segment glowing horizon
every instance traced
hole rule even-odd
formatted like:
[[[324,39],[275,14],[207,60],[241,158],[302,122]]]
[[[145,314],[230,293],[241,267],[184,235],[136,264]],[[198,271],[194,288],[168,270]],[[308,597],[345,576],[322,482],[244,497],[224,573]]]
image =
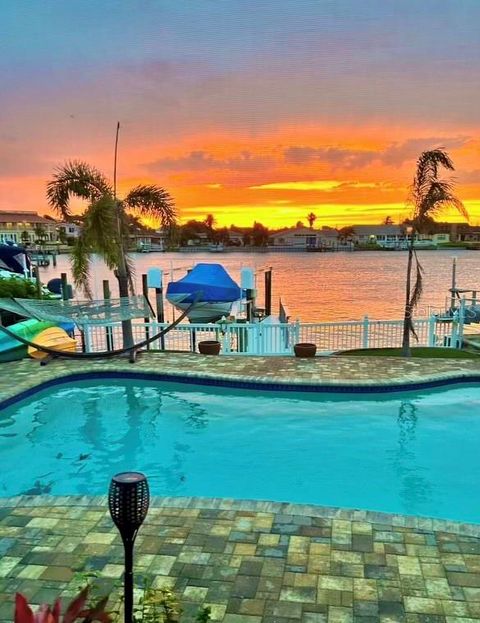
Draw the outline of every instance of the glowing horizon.
[[[382,222],[389,215],[396,223],[410,215],[406,202],[418,155],[426,148],[445,147],[455,163],[456,193],[470,212],[471,222],[480,221],[480,124],[477,113],[478,81],[474,69],[480,59],[480,39],[475,25],[480,21],[480,5],[469,0],[446,0],[437,15],[417,3],[413,14],[405,4],[393,10],[382,0],[359,4],[353,0],[325,0],[321,7],[315,0],[276,0],[212,3],[147,3],[139,10],[107,0],[96,3],[96,20],[92,23],[88,1],[56,2],[27,6],[8,0],[4,1],[5,51],[0,60],[2,127],[0,134],[0,209],[48,211],[44,188],[55,167],[70,159],[85,160],[111,177],[115,125],[120,120],[119,194],[138,183],[156,183],[167,189],[175,200],[181,223],[213,213],[218,225],[250,225],[256,220],[270,227],[293,226],[312,212],[317,216],[316,226]],[[441,220],[462,220],[449,212]],[[108,45],[103,34],[108,25]]]

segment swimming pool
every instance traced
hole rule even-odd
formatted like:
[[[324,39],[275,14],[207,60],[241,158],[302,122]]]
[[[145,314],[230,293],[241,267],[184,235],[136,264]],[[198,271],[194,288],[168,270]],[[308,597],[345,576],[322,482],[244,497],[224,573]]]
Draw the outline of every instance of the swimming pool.
[[[295,502],[428,516],[480,523],[480,453],[477,446],[480,435],[480,386],[367,396],[287,393],[248,391],[125,379],[77,382],[45,390],[0,412],[0,496],[49,493],[55,495],[104,494],[114,472],[133,469],[147,473],[153,495],[224,497]]]

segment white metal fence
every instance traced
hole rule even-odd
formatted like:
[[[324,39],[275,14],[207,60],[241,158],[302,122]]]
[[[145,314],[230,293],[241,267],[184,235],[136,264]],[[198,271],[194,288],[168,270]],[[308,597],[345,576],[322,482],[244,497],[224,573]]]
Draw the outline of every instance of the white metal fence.
[[[222,346],[221,352],[226,355],[284,355],[293,354],[294,343],[305,342],[315,343],[319,354],[352,349],[400,347],[402,342],[403,320],[371,320],[366,316],[362,321],[325,323],[269,323],[187,324],[181,324],[147,347],[153,350],[198,351],[198,342],[205,340],[219,340]],[[412,338],[412,346],[449,347],[460,347],[464,323],[450,320],[441,321],[435,315],[429,318],[416,320],[414,324],[418,339],[418,343]],[[84,349],[88,352],[99,352],[122,347],[121,330],[121,323],[89,327],[82,333]],[[159,333],[168,324],[133,322],[134,343],[140,343],[144,340]]]

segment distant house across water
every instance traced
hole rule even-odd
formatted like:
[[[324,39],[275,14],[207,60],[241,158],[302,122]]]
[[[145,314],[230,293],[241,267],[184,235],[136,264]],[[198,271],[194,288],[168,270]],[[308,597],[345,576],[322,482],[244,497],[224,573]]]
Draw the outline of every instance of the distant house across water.
[[[398,225],[355,225],[352,227],[354,235],[353,238],[355,244],[364,246],[369,245],[376,245],[385,248],[399,248],[405,245],[406,240],[404,228]]]
[[[58,233],[57,228],[58,224],[54,221],[40,216],[37,212],[29,211],[0,211],[0,243],[12,242],[18,244],[35,244],[40,238],[43,243],[51,243],[57,241]]]
[[[285,249],[299,250],[318,249],[323,248],[326,250],[332,250],[337,248],[339,242],[338,233],[336,229],[328,227],[324,227],[321,229],[316,229],[305,227],[293,227],[280,230],[269,235],[269,247],[275,247]]]
[[[63,236],[67,238],[77,239],[81,235],[82,228],[79,224],[68,222],[70,223],[59,223],[58,228],[59,232],[62,232]]]

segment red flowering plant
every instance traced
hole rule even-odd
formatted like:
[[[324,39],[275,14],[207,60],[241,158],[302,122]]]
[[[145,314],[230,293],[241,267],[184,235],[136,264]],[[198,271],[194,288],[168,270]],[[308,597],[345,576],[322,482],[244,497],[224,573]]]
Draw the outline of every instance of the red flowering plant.
[[[84,623],[89,623],[95,621],[102,623],[111,623],[112,619],[110,615],[104,610],[109,597],[102,598],[95,606],[87,607],[88,589],[86,586],[68,606],[62,618],[61,617],[61,604],[59,599],[56,600],[52,607],[45,604],[34,614],[25,597],[21,593],[16,593],[14,623],[72,623],[78,619],[82,619]]]

